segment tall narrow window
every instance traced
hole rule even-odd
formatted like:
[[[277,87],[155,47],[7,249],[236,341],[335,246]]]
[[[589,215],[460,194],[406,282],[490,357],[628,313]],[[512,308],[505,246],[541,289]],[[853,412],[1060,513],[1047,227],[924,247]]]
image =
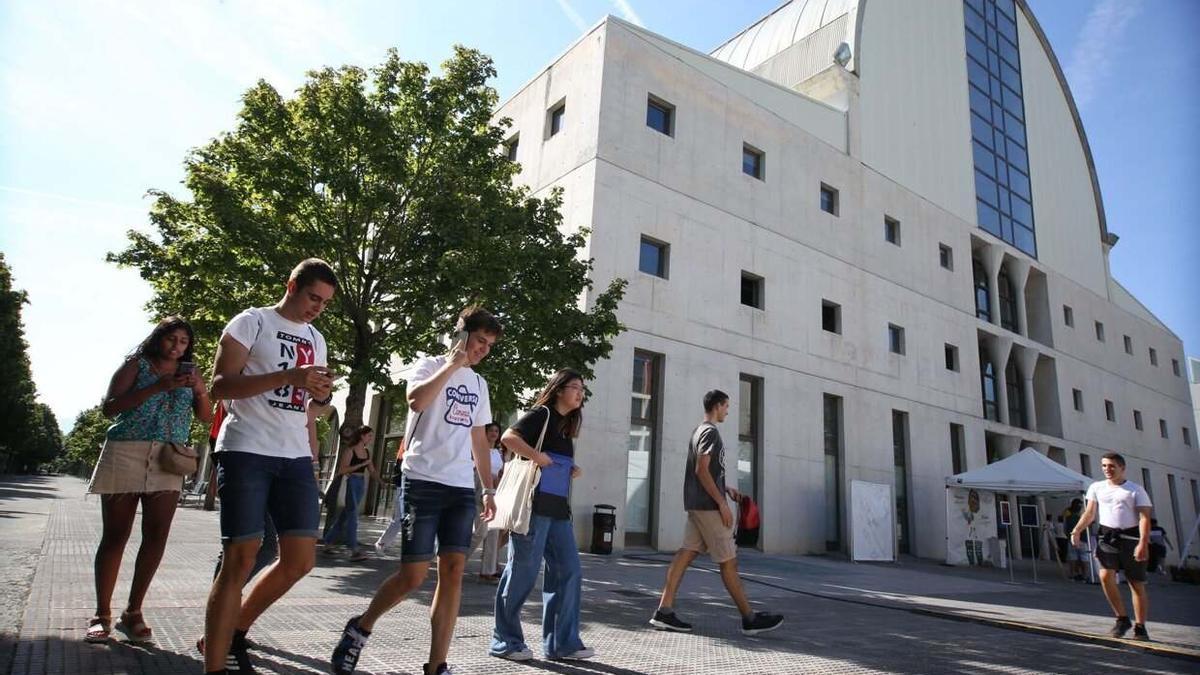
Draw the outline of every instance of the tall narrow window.
[[[1169,438],[1168,426],[1165,419],[1159,419],[1160,432],[1160,436],[1165,439]]]
[[[646,122],[647,126],[667,136],[673,136],[674,106],[661,99],[654,96],[650,95],[647,102],[647,109]]]
[[[884,220],[884,229],[885,239],[887,242],[897,246],[901,246],[901,228],[900,221],[885,215]]]
[[[888,328],[889,350],[893,353],[900,355],[905,355],[905,332],[903,327],[893,324],[889,324]]]
[[[825,393],[823,397],[824,425],[825,497],[825,529],[826,551],[836,551],[842,549],[842,501],[841,470],[843,453],[842,438],[842,398]]]
[[[1180,542],[1184,542],[1184,535],[1177,491],[1176,478],[1174,474],[1168,474],[1167,480],[1175,533],[1176,536],[1175,541]]]
[[[626,544],[649,545],[652,528],[655,489],[654,476],[658,453],[659,415],[662,388],[661,384],[662,356],[638,350],[634,353],[630,424],[627,451],[626,522]]]
[[[1125,353],[1131,355],[1133,354],[1133,347],[1132,338],[1128,335],[1123,335],[1123,342]]]
[[[1013,0],[965,0],[963,4],[965,23],[966,59],[978,226],[1035,258],[1037,253],[1024,113],[1021,66]]]
[[[1082,391],[1079,389],[1072,389],[1073,409],[1082,413],[1084,410],[1084,405]]]
[[[1157,367],[1158,365],[1157,351],[1153,348],[1149,348],[1149,359],[1151,365]]]
[[[563,101],[549,111],[548,133],[547,137],[553,136],[559,133],[563,128],[565,120],[565,101]]]
[[[820,206],[821,210],[835,216],[839,215],[839,194],[837,189],[821,183],[820,190]]]
[[[995,366],[989,361],[984,358],[981,362],[981,381],[983,404],[983,414],[986,420],[999,421],[998,393]],[[984,351],[981,345],[981,353]]]
[[[1133,412],[1134,424],[1136,431],[1143,431],[1143,420],[1141,411],[1135,409]]]
[[[948,270],[953,270],[953,251],[951,247],[944,244],[939,244],[939,262],[941,267]]]
[[[1178,359],[1171,359],[1173,376],[1180,377],[1181,373],[1180,367],[1180,363]]]
[[[1073,309],[1070,306],[1064,305],[1063,310],[1064,324],[1068,327],[1073,327],[1074,325]]]
[[[519,142],[519,135],[515,135],[505,143],[506,156],[508,160],[513,162],[517,161]]]
[[[908,413],[892,410],[893,432],[894,471],[896,515],[899,549],[900,553],[908,554],[912,553],[912,534],[909,520],[908,497],[909,476],[908,467]]]
[[[1105,399],[1104,403],[1106,420],[1110,422],[1115,422],[1116,420],[1114,403],[1110,400]]]
[[[1104,324],[1099,321],[1095,321],[1095,329],[1096,339],[1101,342],[1105,342],[1105,335]]]
[[[738,424],[737,490],[761,502],[757,492],[759,459],[761,455],[760,449],[762,405],[762,379],[744,374],[739,377]]]
[[[1092,477],[1092,469],[1089,455],[1081,452],[1080,457],[1080,469],[1082,474],[1089,477]]]
[[[765,157],[763,152],[745,143],[743,147],[742,166],[743,173],[747,175],[760,180],[764,180],[764,171]]]
[[[740,295],[741,299],[741,304],[760,309],[764,309],[764,281],[762,277],[743,271],[741,277]]]
[[[1200,480],[1192,479],[1190,481],[1193,505],[1193,513],[1200,515]]]
[[[1142,485],[1153,502],[1154,494],[1150,471],[1148,468],[1141,468],[1142,480]]]
[[[1015,427],[1028,428],[1026,413],[1026,404],[1021,377],[1016,365],[1016,358],[1011,358],[1005,372],[1006,378],[1006,389],[1008,408],[1008,424]]]
[[[974,283],[976,312],[978,318],[991,323],[991,306],[989,277],[982,263],[977,259],[973,259],[972,266]]]
[[[841,322],[841,307],[836,303],[826,300],[822,300],[822,330],[840,335],[842,331]]]
[[[1185,426],[1181,428],[1182,434],[1182,438],[1185,446],[1189,447],[1192,445],[1190,428]]]
[[[950,423],[950,441],[952,464],[952,472],[956,475],[967,471],[967,465],[964,446],[964,429],[962,425]]]
[[[1000,322],[1002,327],[1013,332],[1019,332],[1017,320],[1016,293],[1006,268],[1002,267],[998,276],[998,291],[1000,307]]]
[[[946,369],[952,371],[958,372],[959,368],[958,348],[948,343],[944,345],[945,365]]]

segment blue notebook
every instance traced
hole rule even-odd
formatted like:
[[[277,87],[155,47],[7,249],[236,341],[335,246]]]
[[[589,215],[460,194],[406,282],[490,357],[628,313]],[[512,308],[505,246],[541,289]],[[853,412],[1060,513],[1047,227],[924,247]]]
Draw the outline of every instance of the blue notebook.
[[[545,453],[553,460],[553,464],[541,469],[538,491],[562,497],[568,497],[571,479],[571,471],[574,464],[572,457],[551,452]]]

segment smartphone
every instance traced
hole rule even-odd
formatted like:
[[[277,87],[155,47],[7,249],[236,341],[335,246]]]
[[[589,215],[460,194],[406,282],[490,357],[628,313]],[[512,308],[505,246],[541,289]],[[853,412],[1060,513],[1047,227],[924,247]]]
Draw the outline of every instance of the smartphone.
[[[194,372],[195,366],[194,362],[186,361],[180,361],[177,365],[176,375],[188,375]]]
[[[462,344],[464,349],[469,336],[468,331],[462,330],[453,335],[451,343],[451,350]]]

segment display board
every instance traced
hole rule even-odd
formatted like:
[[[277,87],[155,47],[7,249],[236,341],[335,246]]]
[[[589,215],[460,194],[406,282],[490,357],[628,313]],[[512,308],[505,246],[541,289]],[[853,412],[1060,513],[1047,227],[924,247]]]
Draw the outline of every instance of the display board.
[[[851,556],[853,561],[895,561],[895,516],[891,485],[854,480],[850,484],[850,522]]]
[[[996,557],[997,535],[995,496],[993,492],[966,488],[948,488],[947,493],[947,542],[946,563],[952,565],[982,565]]]

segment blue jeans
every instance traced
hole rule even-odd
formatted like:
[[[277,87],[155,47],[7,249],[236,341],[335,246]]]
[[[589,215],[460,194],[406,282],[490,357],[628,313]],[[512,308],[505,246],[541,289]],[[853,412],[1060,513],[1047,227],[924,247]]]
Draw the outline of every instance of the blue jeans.
[[[353,551],[358,548],[357,532],[358,528],[358,505],[365,491],[365,478],[360,474],[344,476],[346,493],[344,505],[340,511],[334,524],[329,530],[321,543],[329,544],[337,541],[345,529],[345,542]]]
[[[560,658],[585,648],[580,638],[581,568],[571,521],[567,519],[560,520],[534,514],[527,535],[511,534],[508,561],[501,578],[495,600],[495,623],[490,653],[499,655],[527,649],[520,622],[521,608],[533,589],[543,558],[546,562],[542,593],[543,605],[543,653],[546,658]]]

